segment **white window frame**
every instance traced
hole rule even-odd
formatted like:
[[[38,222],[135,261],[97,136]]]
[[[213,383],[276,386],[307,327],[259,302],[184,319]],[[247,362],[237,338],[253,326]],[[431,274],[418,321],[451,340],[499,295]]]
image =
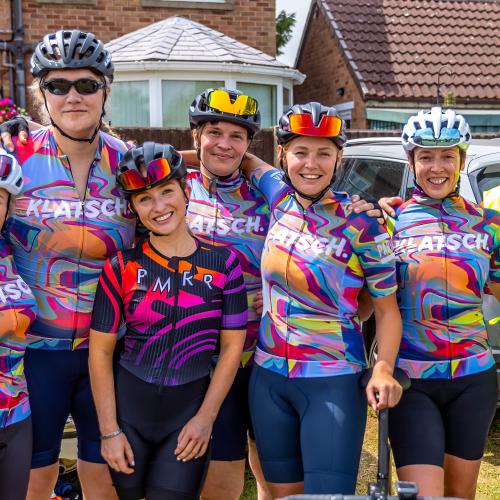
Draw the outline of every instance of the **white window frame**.
[[[293,104],[293,82],[291,78],[271,75],[272,76],[235,72],[225,72],[214,70],[213,66],[200,71],[178,70],[167,71],[163,70],[121,71],[115,69],[115,82],[136,81],[149,81],[149,101],[150,127],[163,127],[162,104],[161,80],[182,80],[205,81],[224,81],[225,86],[229,88],[236,88],[236,82],[253,84],[272,85],[276,87],[276,117],[280,117],[283,113],[283,86],[286,86],[290,91],[290,99]]]

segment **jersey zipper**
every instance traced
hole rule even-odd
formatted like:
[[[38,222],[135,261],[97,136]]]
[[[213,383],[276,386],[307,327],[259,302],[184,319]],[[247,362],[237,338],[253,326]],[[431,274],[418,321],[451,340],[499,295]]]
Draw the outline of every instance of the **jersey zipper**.
[[[294,250],[298,241],[304,230],[306,223],[305,216],[306,210],[297,200],[297,203],[301,209],[303,218],[300,230],[298,235],[291,245],[288,253],[286,265],[285,270],[285,280],[288,292],[289,299],[287,303],[286,322],[287,333],[286,334],[285,357],[287,369],[287,377],[289,374],[288,370],[289,350],[289,318],[291,306],[291,297],[289,292],[290,286],[288,279],[288,275],[290,264]]]
[[[170,349],[175,341],[176,333],[177,313],[178,309],[179,289],[179,259],[173,256],[169,263],[169,267],[173,269],[175,273],[175,277],[173,281],[174,306],[172,316],[172,329],[170,335],[166,335],[166,348]],[[160,375],[158,383],[158,394],[161,395],[164,387],[164,378],[166,375],[165,370],[160,370]],[[168,363],[166,361],[162,364],[168,368]],[[168,360],[168,355],[166,357]]]
[[[76,193],[80,202],[81,209],[82,227],[82,235],[80,249],[80,254],[78,258],[78,271],[79,271],[83,253],[85,237],[85,204],[88,190],[88,186],[90,175],[90,173],[94,166],[95,157],[91,162],[87,175],[83,199],[81,199],[75,182],[70,161],[68,156],[64,155],[69,167],[72,179]],[[76,331],[77,325],[78,312],[79,308],[78,308],[80,297],[80,283],[78,283],[75,320],[72,334],[71,343],[71,351],[75,350]]]
[[[449,301],[448,278],[448,256],[447,249],[446,245],[443,245],[444,263],[443,270],[445,295],[446,299],[445,306],[448,328],[447,327],[448,335],[448,348],[449,374],[448,372],[449,379],[452,379],[452,340],[450,332]],[[440,219],[441,233],[445,239],[445,228],[442,211],[445,211],[443,201],[441,201],[441,210]]]

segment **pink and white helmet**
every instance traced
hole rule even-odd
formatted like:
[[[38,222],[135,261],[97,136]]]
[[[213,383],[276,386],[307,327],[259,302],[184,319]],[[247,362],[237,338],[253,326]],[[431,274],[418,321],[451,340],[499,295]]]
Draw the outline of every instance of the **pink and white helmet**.
[[[21,191],[23,184],[22,170],[18,162],[15,157],[0,149],[0,189],[4,189],[15,196]]]

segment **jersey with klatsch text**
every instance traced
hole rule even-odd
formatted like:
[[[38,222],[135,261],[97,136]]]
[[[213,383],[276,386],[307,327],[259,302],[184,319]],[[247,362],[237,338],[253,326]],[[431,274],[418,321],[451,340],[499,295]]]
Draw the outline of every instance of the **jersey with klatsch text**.
[[[403,335],[397,364],[407,371],[412,378],[454,378],[477,373],[493,367],[494,362],[481,309],[485,285],[490,280],[495,283],[500,282],[500,213],[490,209],[486,209],[455,194],[441,200],[431,199],[416,187],[413,197],[397,209],[395,220],[390,222],[393,227],[391,244],[397,259],[398,298],[403,320]]]
[[[263,174],[257,172],[251,179],[267,198],[271,209],[271,221],[262,258],[263,293],[264,307],[255,359],[256,364],[288,377],[319,377],[357,373],[366,366],[364,344],[358,314],[358,296],[365,283],[373,297],[390,296],[396,289],[394,258],[388,244],[389,237],[383,226],[365,214],[355,214],[350,207],[351,200],[347,194],[330,191],[320,200],[303,209],[292,189],[281,180],[281,172],[269,170]]]
[[[248,183],[244,177],[240,175],[225,181],[219,180],[213,185],[199,172],[189,172],[187,180],[190,190],[190,199],[187,214],[187,219],[191,230],[196,237],[203,241],[214,245],[228,247],[236,252],[241,265],[247,290],[248,308],[249,315],[245,345],[242,360],[242,366],[252,364],[259,328],[260,318],[253,306],[255,297],[262,287],[260,268],[261,257],[268,228],[270,213],[266,200],[260,192]]]
[[[24,356],[27,343],[26,332],[34,320],[36,312],[36,302],[30,289],[18,273],[15,267],[10,247],[2,236],[0,236],[0,429],[22,421],[30,415],[29,401],[26,380],[24,374]]]
[[[46,128],[35,133],[28,146],[17,150],[23,173],[24,185],[20,194],[12,199],[7,225],[7,238],[13,249],[15,263],[21,276],[30,287],[38,302],[38,314],[28,333],[32,341],[30,348],[65,350],[88,348],[88,338],[92,309],[97,282],[105,260],[117,251],[131,246],[135,233],[135,216],[128,209],[127,201],[120,197],[114,174],[118,164],[128,147],[125,143],[103,132],[99,133],[98,146],[89,171],[84,199],[80,199],[72,174],[70,162],[58,146],[51,128]]]

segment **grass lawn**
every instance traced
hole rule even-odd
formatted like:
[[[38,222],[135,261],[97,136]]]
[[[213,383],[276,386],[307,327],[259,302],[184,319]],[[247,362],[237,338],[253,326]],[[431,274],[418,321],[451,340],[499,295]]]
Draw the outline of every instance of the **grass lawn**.
[[[496,500],[500,499],[500,411],[498,411],[490,431],[487,447],[481,468],[478,485],[476,500]],[[377,460],[377,420],[375,414],[370,410],[368,416],[367,425],[356,492],[358,494],[366,494],[368,482],[375,480],[376,476]],[[251,474],[247,471],[247,479],[241,500],[256,500],[256,494],[255,483]],[[393,478],[396,477],[393,465]]]

